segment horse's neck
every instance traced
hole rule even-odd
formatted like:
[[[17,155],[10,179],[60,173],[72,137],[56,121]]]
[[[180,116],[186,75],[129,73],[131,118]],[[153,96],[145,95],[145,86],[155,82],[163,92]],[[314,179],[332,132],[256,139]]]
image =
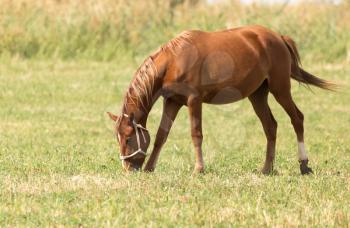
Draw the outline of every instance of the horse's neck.
[[[141,124],[146,127],[147,119],[150,112],[154,104],[161,94],[162,83],[165,70],[166,66],[166,61],[165,57],[158,54],[153,60],[152,63],[156,69],[155,71],[156,75],[151,80],[147,80],[149,78],[143,78],[145,75],[137,74],[130,85],[129,89],[124,101],[123,109],[123,113],[129,115],[133,113],[135,117],[135,121]],[[130,88],[138,88],[141,86],[134,83],[140,83],[140,80],[146,80],[150,83],[153,85],[148,85],[151,89],[148,91],[144,89],[139,89],[136,91]]]
[[[159,95],[155,93],[152,97],[152,101],[148,103],[147,104],[146,106],[142,106],[139,102],[135,103],[135,100],[131,100],[130,96],[126,98],[125,103],[123,107],[123,113],[128,115],[129,116],[133,113],[136,122],[146,127],[146,125],[149,113],[151,110],[153,105],[159,96]],[[158,89],[154,87],[154,90]]]

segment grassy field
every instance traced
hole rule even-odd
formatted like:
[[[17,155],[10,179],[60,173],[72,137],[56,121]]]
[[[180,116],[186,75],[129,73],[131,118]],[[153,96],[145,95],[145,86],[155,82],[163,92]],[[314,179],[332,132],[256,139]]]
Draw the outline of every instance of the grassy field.
[[[287,227],[350,226],[350,91],[350,58],[350,2],[346,0],[340,5],[318,4],[261,6],[257,5],[244,6],[233,0],[228,4],[209,5],[202,1],[170,1],[77,0],[43,1],[39,0],[0,0],[0,227],[77,226],[91,227],[108,226],[154,227],[197,226],[248,226]],[[117,144],[112,129],[113,125],[105,111],[119,112],[123,95],[137,67],[150,52],[182,30],[192,28],[214,30],[246,24],[261,24],[292,37],[299,45],[305,69],[323,78],[339,82],[344,86],[337,94],[316,89],[311,91],[293,82],[293,97],[305,116],[305,137],[311,166],[316,174],[309,176],[300,176],[297,158],[296,137],[288,117],[274,99],[270,99],[272,110],[279,124],[275,167],[277,171],[274,175],[266,176],[259,173],[265,158],[265,138],[261,125],[247,100],[224,106],[204,106],[204,157],[206,173],[195,177],[191,176],[194,164],[194,154],[190,136],[189,122],[186,107],[181,110],[162,153],[156,170],[153,174],[139,173],[127,174],[122,171]],[[157,101],[147,122],[153,140],[161,115],[161,101]]]
[[[299,226],[320,225],[349,227],[350,223],[350,144],[349,128],[350,118],[350,92],[346,89],[338,93],[331,93],[315,89],[313,93],[294,82],[293,92],[296,102],[305,114],[306,143],[315,175],[304,177],[299,174],[297,159],[296,139],[288,118],[272,98],[272,107],[279,124],[276,165],[277,175],[265,176],[259,173],[265,154],[265,140],[261,126],[247,100],[226,106],[204,106],[204,156],[206,164],[206,175],[191,177],[194,159],[186,108],[181,111],[162,154],[156,172],[152,174],[138,173],[125,175],[117,158],[118,152],[112,130],[112,124],[104,112],[119,110],[122,95],[135,68],[134,64],[121,65],[88,61],[37,61],[12,59],[0,62],[0,226],[52,226],[56,225],[87,226],[153,226],[198,225]],[[305,68],[316,74],[349,85],[350,67],[346,64],[305,64]],[[153,137],[161,114],[161,101],[152,110],[148,125]]]

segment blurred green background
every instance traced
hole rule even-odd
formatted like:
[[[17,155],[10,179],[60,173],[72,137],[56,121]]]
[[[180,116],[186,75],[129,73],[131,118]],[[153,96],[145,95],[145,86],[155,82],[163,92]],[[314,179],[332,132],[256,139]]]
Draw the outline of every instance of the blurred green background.
[[[299,45],[303,56],[314,61],[341,61],[347,58],[349,52],[350,24],[350,0],[344,0],[337,4],[332,4],[327,1],[299,1],[303,4],[243,4],[236,0],[218,0],[209,2],[204,0],[155,0],[151,1],[105,0],[0,0],[0,56],[18,56],[22,58],[58,58],[65,59],[80,58],[105,61],[125,58],[143,56],[185,29],[198,29],[211,31],[251,24],[261,24],[281,33],[293,37]]]

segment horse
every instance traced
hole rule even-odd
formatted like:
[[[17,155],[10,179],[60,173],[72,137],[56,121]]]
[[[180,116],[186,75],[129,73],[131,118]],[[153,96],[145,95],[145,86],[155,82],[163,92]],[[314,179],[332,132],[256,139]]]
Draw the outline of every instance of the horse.
[[[196,30],[187,30],[165,44],[147,58],[136,72],[125,95],[120,116],[107,112],[115,125],[115,132],[120,148],[120,158],[124,169],[128,171],[142,169],[150,142],[150,135],[146,127],[147,120],[150,110],[159,97],[163,97],[163,112],[151,154],[144,168],[146,172],[154,171],[162,147],[166,141],[170,130],[179,110],[183,106],[188,106],[192,139],[195,152],[195,165],[193,173],[202,173],[204,169],[202,146],[203,137],[202,130],[202,104],[226,104],[248,98],[263,127],[267,142],[265,162],[261,171],[265,174],[271,173],[273,169],[275,154],[277,123],[268,105],[268,96],[270,92],[289,116],[296,135],[298,147],[298,157],[301,175],[314,173],[308,165],[309,161],[304,142],[303,114],[296,105],[291,96],[291,78],[308,86],[312,85],[327,90],[333,90],[336,84],[316,77],[300,67],[300,59],[295,42],[288,36],[281,35],[267,28],[257,25],[219,31],[211,32]]]

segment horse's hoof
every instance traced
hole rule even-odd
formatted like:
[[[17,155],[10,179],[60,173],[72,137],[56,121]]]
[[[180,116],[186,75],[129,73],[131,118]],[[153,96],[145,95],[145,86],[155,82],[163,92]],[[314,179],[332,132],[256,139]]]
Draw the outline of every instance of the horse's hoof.
[[[304,160],[300,161],[300,170],[302,175],[306,175],[313,174],[313,170],[309,167],[308,166],[308,160]]]
[[[192,176],[196,176],[200,174],[204,174],[204,168],[202,167],[197,167],[193,170],[192,175]]]
[[[273,162],[265,162],[265,163],[261,171],[263,173],[261,174],[268,175],[272,175],[276,173],[275,169],[274,171],[274,166]]]
[[[152,168],[148,167],[145,167],[143,171],[147,173],[149,173],[154,172],[155,168],[151,167]]]
[[[197,171],[193,171],[191,175],[191,177],[198,177],[202,175],[204,175],[204,171],[199,172]]]
[[[306,175],[313,174],[313,170],[310,168],[306,166],[307,167],[302,167],[301,165],[300,170],[302,175]]]
[[[266,170],[262,169],[261,172],[263,175],[269,176],[272,175],[270,176],[279,175],[279,172],[277,170],[273,169]]]
[[[264,167],[263,169],[262,167],[261,173],[265,175],[269,175],[273,173],[273,169],[272,168],[268,168]]]
[[[272,174],[272,170],[261,170],[261,173],[264,175],[268,175]]]

